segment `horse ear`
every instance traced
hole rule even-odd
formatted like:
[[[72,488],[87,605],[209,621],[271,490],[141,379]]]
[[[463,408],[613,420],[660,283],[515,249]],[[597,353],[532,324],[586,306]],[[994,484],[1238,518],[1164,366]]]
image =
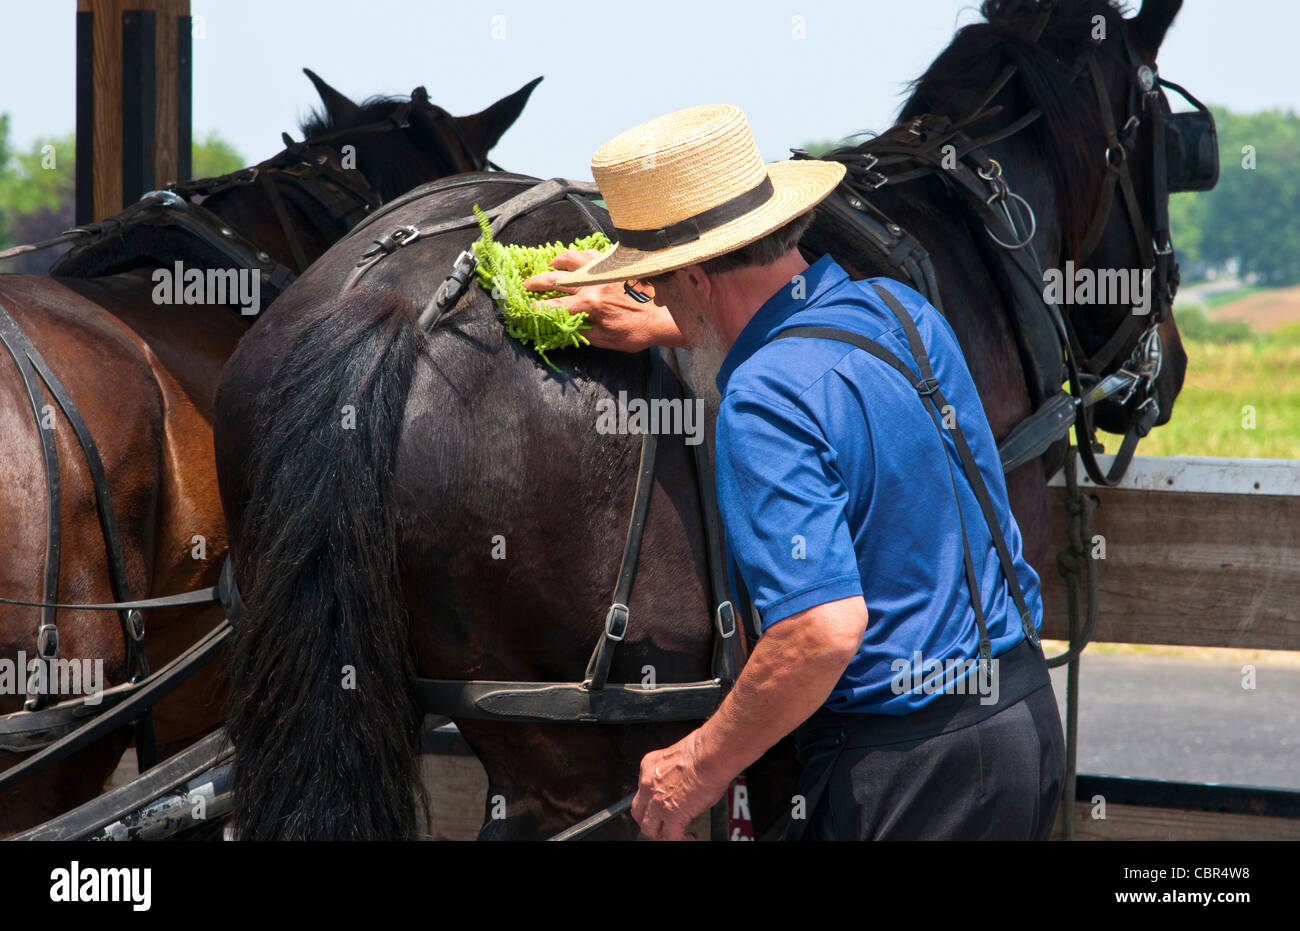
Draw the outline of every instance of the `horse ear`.
[[[310,69],[304,67],[303,72],[312,82],[319,94],[327,112],[333,123],[337,125],[358,113],[360,108],[347,97],[333,88]]]
[[[1167,32],[1182,7],[1182,0],[1144,0],[1139,12],[1133,21],[1136,41],[1142,51],[1153,60],[1163,41]]]
[[[424,86],[418,86],[411,92],[411,100],[416,103],[429,104],[430,100],[427,90]]]
[[[480,154],[486,155],[499,141],[502,136],[519,117],[532,92],[543,78],[538,77],[525,85],[517,91],[498,101],[479,113],[469,116],[457,118],[467,137],[475,146]]]

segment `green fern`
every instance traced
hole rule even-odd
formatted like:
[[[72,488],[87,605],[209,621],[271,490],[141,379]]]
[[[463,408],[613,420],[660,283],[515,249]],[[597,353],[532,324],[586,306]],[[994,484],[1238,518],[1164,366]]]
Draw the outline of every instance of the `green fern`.
[[[536,350],[550,368],[559,371],[546,355],[549,350],[579,347],[590,343],[581,331],[589,329],[586,313],[570,313],[566,308],[547,305],[545,301],[566,295],[564,291],[532,292],[523,288],[523,282],[533,275],[552,270],[550,264],[559,253],[570,250],[608,249],[612,244],[604,234],[597,232],[565,246],[559,242],[539,246],[503,245],[493,238],[490,220],[476,203],[472,208],[480,226],[481,238],[473,243],[471,248],[477,260],[477,275],[480,285],[491,294],[501,312],[508,334]]]

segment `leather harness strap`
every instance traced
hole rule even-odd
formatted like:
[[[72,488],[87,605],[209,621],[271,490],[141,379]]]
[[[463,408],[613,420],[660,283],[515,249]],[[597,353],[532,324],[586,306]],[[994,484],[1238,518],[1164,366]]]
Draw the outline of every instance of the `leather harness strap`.
[[[61,475],[56,438],[53,430],[45,429],[41,402],[43,395],[38,376],[26,351],[29,342],[9,313],[0,304],[0,339],[17,366],[31,407],[42,449],[47,507],[45,560],[41,601],[52,602],[58,599],[61,544]],[[58,652],[57,609],[52,605],[42,605],[41,622],[37,629],[37,653],[44,665],[48,681]],[[34,683],[29,683],[24,707],[29,711],[38,711],[48,703],[48,695],[34,688]]]
[[[130,693],[116,700],[114,706],[7,770],[0,774],[0,791],[67,757],[84,747],[106,736],[125,724],[149,715],[153,705],[183,683],[220,652],[234,630],[228,621],[224,621],[191,647],[144,682],[130,687]]]
[[[283,200],[271,174],[263,171],[260,175],[260,181],[280,225],[285,234],[299,274],[306,270],[310,263],[295,225],[291,222]]]
[[[635,481],[634,500],[612,601],[606,616],[604,631],[592,653],[582,683],[589,691],[605,688],[615,648],[626,636],[629,620],[629,607],[652,490],[659,436],[653,430],[646,430],[642,435],[639,467]],[[663,361],[657,349],[648,353],[649,377],[648,399],[652,402],[662,397],[663,385]]]
[[[47,540],[42,623],[37,633],[38,653],[45,667],[47,682],[52,675],[58,652],[57,608],[48,602],[57,601],[61,523],[61,490],[57,448],[52,427],[47,430],[39,390],[32,373],[38,376],[70,424],[82,449],[93,485],[98,517],[107,553],[110,581],[115,598],[129,602],[132,598],[109,482],[94,439],[73,400],[39,351],[8,312],[0,304],[0,339],[20,369],[36,421],[46,466],[47,504]],[[119,613],[125,645],[125,667],[129,681],[136,682],[150,673],[143,645],[144,617],[134,608],[115,608]],[[146,713],[136,720],[137,751],[142,771],[157,762],[151,714]],[[38,710],[46,705],[49,696],[38,691],[32,695],[30,689],[26,709]]]

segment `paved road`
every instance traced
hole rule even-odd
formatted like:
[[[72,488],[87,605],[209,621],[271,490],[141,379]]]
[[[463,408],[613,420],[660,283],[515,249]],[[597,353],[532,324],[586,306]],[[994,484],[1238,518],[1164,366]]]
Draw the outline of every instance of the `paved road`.
[[[1300,788],[1300,666],[1256,665],[1255,689],[1243,689],[1242,665],[1223,661],[1093,653],[1085,652],[1081,662],[1078,770],[1082,772],[1191,781]],[[1058,705],[1064,710],[1066,691],[1066,669],[1051,671]]]
[[[1232,279],[1219,279],[1203,282],[1179,289],[1179,298],[1184,301],[1203,302],[1218,294],[1238,289],[1245,286],[1245,282],[1233,277]]]

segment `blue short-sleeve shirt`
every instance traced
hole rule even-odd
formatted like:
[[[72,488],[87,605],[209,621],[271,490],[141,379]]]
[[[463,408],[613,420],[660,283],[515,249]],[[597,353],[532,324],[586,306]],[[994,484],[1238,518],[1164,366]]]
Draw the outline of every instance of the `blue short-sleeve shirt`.
[[[994,658],[1016,646],[1025,636],[990,535],[948,432],[937,430],[928,407],[901,374],[865,351],[838,341],[800,338],[773,340],[776,333],[797,325],[844,328],[877,341],[916,370],[900,324],[870,285],[887,287],[914,318],[943,391],[969,443],[991,497],[1036,627],[1042,626],[1039,577],[1023,558],[1021,536],[1010,509],[996,445],[955,335],[942,315],[914,290],[888,277],[855,282],[827,255],[771,297],[747,324],[724,360],[717,381],[722,397],[716,428],[718,497],[732,559],[731,584],[737,590],[737,567],[764,629],[816,605],[861,594],[870,614],[864,641],[825,705],[835,711],[906,714],[939,697],[935,690],[900,688],[900,660],[916,667],[973,660],[977,655],[978,633],[964,568],[954,477],[981,588]]]

